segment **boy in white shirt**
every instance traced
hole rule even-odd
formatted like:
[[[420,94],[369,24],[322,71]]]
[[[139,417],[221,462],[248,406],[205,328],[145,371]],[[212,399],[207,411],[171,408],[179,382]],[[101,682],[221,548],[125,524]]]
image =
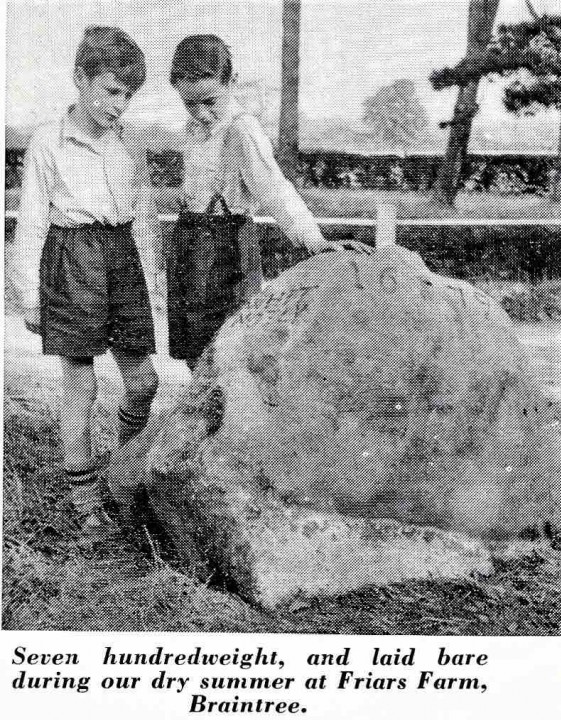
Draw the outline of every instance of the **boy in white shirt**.
[[[181,40],[175,51],[170,76],[171,83],[180,96],[192,119],[187,129],[187,140],[184,150],[185,179],[184,188],[190,210],[203,212],[213,194],[220,192],[233,212],[255,212],[258,207],[264,212],[273,216],[287,237],[297,246],[304,246],[312,253],[334,248],[323,237],[314,218],[293,186],[284,176],[273,155],[271,143],[256,118],[245,111],[236,100],[234,94],[236,80],[229,47],[215,35],[194,35]]]
[[[81,519],[84,537],[101,541],[117,530],[103,508],[96,460],[92,457],[90,417],[97,393],[93,359],[110,349],[119,367],[126,390],[119,409],[119,439],[120,445],[144,429],[159,382],[149,355],[155,352],[154,328],[147,286],[131,228],[140,204],[150,191],[144,172],[127,151],[121,139],[120,117],[146,77],[145,56],[133,40],[117,27],[88,27],[77,51],[74,79],[80,97],[61,120],[40,127],[33,135],[26,154],[22,194],[14,248],[13,281],[26,311],[26,327],[42,336],[43,353],[60,356],[62,368],[61,434],[64,452],[64,465],[71,489],[71,499]],[[148,271],[153,275],[153,248],[149,249]]]
[[[335,247],[324,239],[314,218],[292,184],[285,178],[274,157],[271,143],[256,118],[244,111],[235,98],[235,77],[230,50],[223,40],[214,35],[193,35],[182,40],[176,48],[171,66],[170,81],[182,100],[190,116],[183,150],[185,175],[183,191],[183,211],[176,226],[173,237],[175,251],[184,253],[177,264],[182,272],[179,283],[171,273],[169,305],[170,353],[175,357],[184,357],[193,368],[205,346],[227,316],[260,289],[263,280],[258,237],[250,218],[258,209],[274,218],[288,239],[296,246],[305,246],[311,254]],[[224,198],[227,208],[234,214],[245,219],[236,241],[243,280],[236,287],[233,280],[216,283],[215,268],[237,263],[203,237],[197,237],[194,214],[204,213],[211,199],[218,194]],[[178,302],[173,296],[175,285],[186,290]],[[199,286],[204,288],[206,298],[196,291]],[[217,283],[228,287],[216,288]]]

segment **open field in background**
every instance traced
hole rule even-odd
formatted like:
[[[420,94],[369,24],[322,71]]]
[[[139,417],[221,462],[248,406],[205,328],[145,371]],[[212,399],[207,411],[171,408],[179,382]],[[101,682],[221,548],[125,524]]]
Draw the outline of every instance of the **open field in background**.
[[[561,206],[554,204],[547,198],[536,195],[515,195],[481,192],[460,192],[457,197],[455,208],[443,208],[432,206],[429,193],[412,191],[408,192],[385,190],[306,188],[299,191],[315,217],[340,217],[371,218],[376,216],[376,204],[389,203],[397,206],[399,218],[419,218],[448,217],[498,219],[545,218],[561,218]],[[178,192],[177,188],[154,188],[158,210],[163,213],[176,211],[176,200]],[[16,210],[19,204],[20,188],[6,189],[6,210]]]
[[[298,190],[315,217],[375,218],[377,204],[392,204],[396,206],[398,217],[403,219],[446,218],[520,219],[529,218],[561,218],[561,206],[553,203],[548,198],[535,195],[512,195],[482,192],[460,192],[457,197],[455,208],[434,206],[431,202],[429,193],[413,191],[349,189],[305,188]],[[158,209],[163,213],[176,211],[176,198],[179,191],[175,188],[156,188],[155,193]]]
[[[558,634],[561,628],[561,555],[553,551],[537,553],[524,560],[496,561],[496,574],[487,580],[410,582],[356,592],[338,598],[296,605],[274,613],[266,613],[249,605],[236,596],[174,570],[173,556],[167,556],[149,517],[144,518],[148,534],[141,537],[141,549],[124,541],[100,556],[84,556],[75,547],[76,529],[65,495],[58,430],[58,361],[41,355],[39,339],[24,330],[20,316],[9,315],[6,327],[4,525],[4,628],[24,630],[125,630],[271,632],[333,632],[389,634],[518,634],[523,635]],[[561,419],[561,323],[516,324],[518,335],[527,348],[539,383],[554,405],[554,417]],[[114,446],[116,410],[120,389],[117,371],[110,357],[99,359],[100,395],[96,408],[96,447],[102,456]],[[166,330],[164,317],[159,314],[157,328],[159,353],[155,361],[162,381],[156,401],[157,410],[170,405],[180,386],[189,382],[189,372],[183,363],[169,359],[165,352]]]
[[[301,193],[314,216],[333,217],[375,217],[376,204],[387,203],[397,205],[399,218],[420,218],[445,217],[500,219],[541,218],[561,217],[561,208],[551,202],[546,198],[535,195],[505,195],[481,192],[460,192],[457,197],[455,209],[435,207],[430,201],[429,193],[373,190],[315,189],[303,189]]]

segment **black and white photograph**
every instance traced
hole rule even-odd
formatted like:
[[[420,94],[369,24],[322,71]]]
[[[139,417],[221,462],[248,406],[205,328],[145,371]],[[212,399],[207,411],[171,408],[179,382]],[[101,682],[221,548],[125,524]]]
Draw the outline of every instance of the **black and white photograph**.
[[[399,636],[556,637],[561,627],[561,1],[543,0],[8,0],[6,9],[4,375],[2,631],[173,633],[175,639],[201,633],[300,635],[391,636],[389,664],[399,665],[410,648]],[[31,645],[16,641],[15,666]]]

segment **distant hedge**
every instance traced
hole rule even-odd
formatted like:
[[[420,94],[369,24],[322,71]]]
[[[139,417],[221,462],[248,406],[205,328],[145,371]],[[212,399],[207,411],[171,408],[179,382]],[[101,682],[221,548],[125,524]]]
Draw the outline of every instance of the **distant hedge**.
[[[326,187],[333,188],[358,187],[366,189],[427,191],[431,189],[435,181],[442,157],[433,155],[414,155],[402,158],[393,155],[367,156],[319,150],[300,152],[300,164],[303,187]],[[460,189],[483,192],[497,192],[507,194],[537,193],[544,194],[549,191],[556,158],[551,156],[507,155],[469,155],[463,165],[460,182]]]
[[[300,183],[303,187],[342,188],[354,187],[366,189],[427,191],[432,187],[442,158],[434,155],[414,155],[403,159],[393,155],[369,156],[317,150],[299,153]],[[549,191],[556,158],[548,156],[510,155],[469,155],[464,165],[461,178],[461,189],[484,192],[495,192],[507,194],[545,194]],[[177,187],[181,185],[183,176],[183,159],[181,153],[172,151],[157,153],[148,150],[147,157],[153,185],[157,187]],[[15,148],[6,151],[6,188],[20,187],[24,152]]]

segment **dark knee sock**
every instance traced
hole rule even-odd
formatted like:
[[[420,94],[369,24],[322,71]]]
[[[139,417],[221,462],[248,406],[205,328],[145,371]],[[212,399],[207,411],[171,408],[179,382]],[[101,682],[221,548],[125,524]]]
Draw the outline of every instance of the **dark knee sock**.
[[[120,406],[118,413],[119,422],[118,437],[119,446],[121,446],[140,433],[147,425],[150,414],[149,408],[144,411],[138,411],[134,413]]]
[[[83,465],[75,466],[65,466],[65,473],[70,485],[70,498],[77,511],[81,515],[86,515],[103,506],[103,502],[101,496],[97,462],[87,461]]]

